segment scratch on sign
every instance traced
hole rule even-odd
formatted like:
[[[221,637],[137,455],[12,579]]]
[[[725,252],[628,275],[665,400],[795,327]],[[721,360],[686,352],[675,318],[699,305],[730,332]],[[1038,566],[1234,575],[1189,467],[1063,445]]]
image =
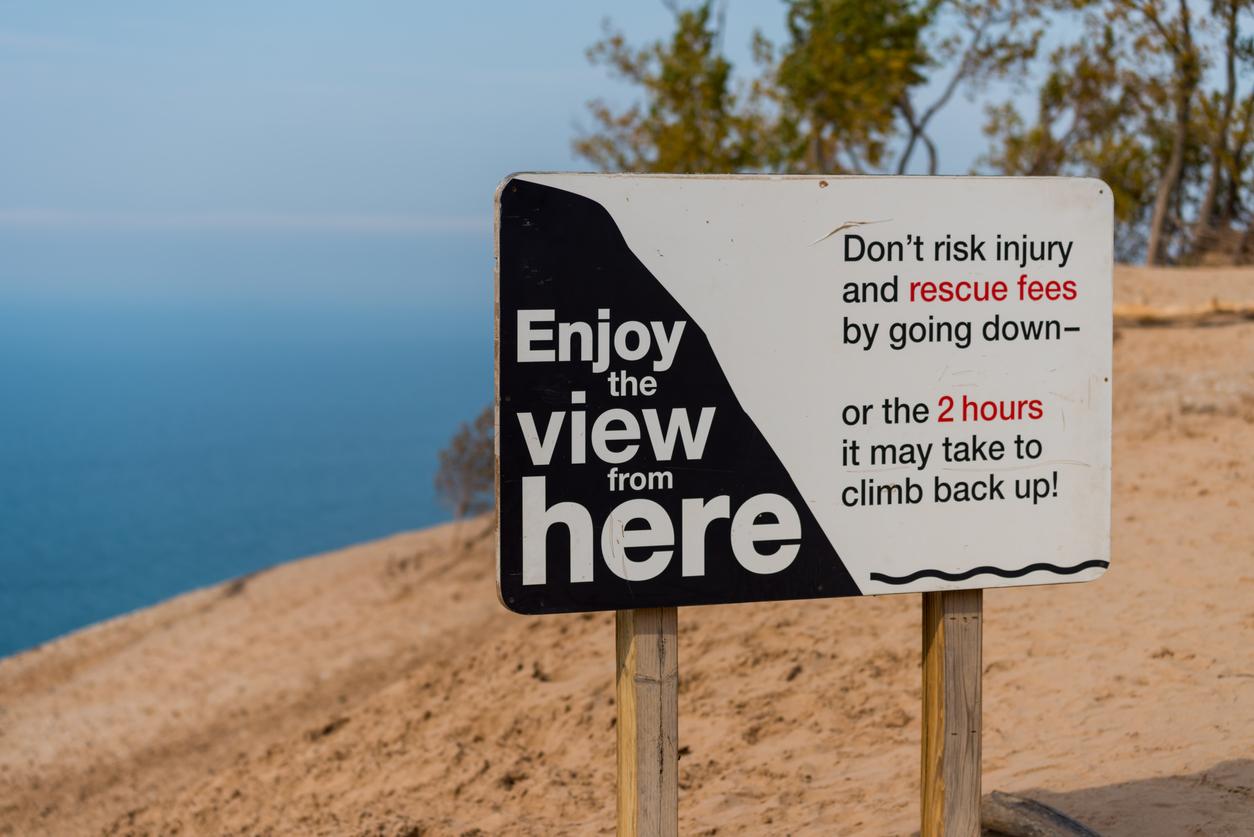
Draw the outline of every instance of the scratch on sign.
[[[884,223],[893,220],[892,219],[885,219],[870,221],[847,221],[838,226],[825,235],[812,242],[810,246],[821,242],[831,237],[841,231],[850,228],[865,225]]]

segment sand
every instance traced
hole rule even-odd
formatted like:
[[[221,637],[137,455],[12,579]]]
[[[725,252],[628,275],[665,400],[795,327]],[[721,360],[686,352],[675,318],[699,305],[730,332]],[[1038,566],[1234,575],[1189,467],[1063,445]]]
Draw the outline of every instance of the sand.
[[[0,834],[287,834],[416,835],[612,833],[614,768],[613,631],[609,613],[524,619],[496,603],[489,538],[463,548],[486,524],[480,520],[416,532],[288,564],[96,626],[0,662]],[[1206,328],[1125,328],[1117,337],[1113,561],[1110,573],[1094,584],[989,591],[986,595],[984,786],[1043,800],[1107,835],[1254,835],[1254,322]],[[919,710],[919,597],[688,608],[680,613],[681,833],[906,835],[917,829]],[[1254,271],[1119,271],[1118,299],[1150,305],[1254,300]]]

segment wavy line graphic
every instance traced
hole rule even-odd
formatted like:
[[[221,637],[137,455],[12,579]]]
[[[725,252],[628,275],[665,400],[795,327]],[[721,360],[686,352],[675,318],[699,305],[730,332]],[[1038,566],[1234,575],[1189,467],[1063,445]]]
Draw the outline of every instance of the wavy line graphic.
[[[1095,567],[1107,568],[1110,562],[1104,560],[1092,559],[1072,566],[1062,567],[1048,563],[1034,563],[1018,569],[1006,569],[990,566],[980,566],[958,573],[953,573],[935,569],[923,569],[905,576],[895,577],[876,572],[870,574],[870,580],[897,585],[908,584],[921,578],[930,577],[950,581],[962,581],[981,574],[990,574],[1005,578],[1018,578],[1033,572],[1046,571],[1062,575],[1070,575]]]

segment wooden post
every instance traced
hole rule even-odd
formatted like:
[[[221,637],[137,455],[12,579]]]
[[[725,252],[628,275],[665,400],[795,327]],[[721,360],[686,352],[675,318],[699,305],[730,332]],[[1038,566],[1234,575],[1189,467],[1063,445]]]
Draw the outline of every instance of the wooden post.
[[[980,837],[981,759],[982,590],[923,593],[922,837]]]
[[[616,611],[617,785],[617,832],[620,837],[675,837],[678,832],[678,786],[677,763],[678,715],[677,608],[667,607]]]

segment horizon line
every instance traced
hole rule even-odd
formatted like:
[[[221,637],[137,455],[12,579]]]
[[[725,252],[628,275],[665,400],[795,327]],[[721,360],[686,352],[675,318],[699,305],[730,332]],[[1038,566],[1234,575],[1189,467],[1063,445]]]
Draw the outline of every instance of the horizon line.
[[[275,212],[241,211],[172,212],[89,211],[37,208],[0,208],[0,229],[17,230],[74,230],[116,232],[303,232],[384,234],[389,235],[488,232],[491,228],[490,215],[361,214],[349,213],[310,214]]]

